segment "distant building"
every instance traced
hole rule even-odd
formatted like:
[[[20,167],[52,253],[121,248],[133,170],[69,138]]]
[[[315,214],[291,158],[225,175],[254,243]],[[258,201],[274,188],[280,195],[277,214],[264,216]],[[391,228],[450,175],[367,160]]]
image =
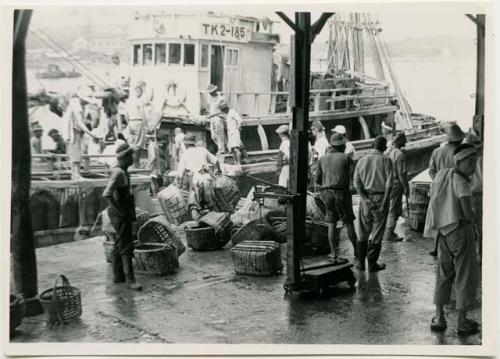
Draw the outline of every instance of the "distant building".
[[[72,44],[72,48],[73,52],[84,51],[96,52],[97,53],[109,54],[117,52],[125,52],[127,48],[127,42],[125,36],[122,34],[95,33],[87,36],[81,36],[76,39]]]

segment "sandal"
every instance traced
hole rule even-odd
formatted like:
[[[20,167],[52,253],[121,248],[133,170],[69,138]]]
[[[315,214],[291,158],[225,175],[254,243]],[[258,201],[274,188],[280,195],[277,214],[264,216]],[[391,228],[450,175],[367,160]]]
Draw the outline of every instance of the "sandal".
[[[431,323],[430,327],[432,331],[442,332],[446,330],[447,328],[447,324],[445,320],[444,320],[441,322],[437,322],[436,319],[438,318],[434,317],[433,317],[431,321]]]
[[[349,261],[345,258],[340,257],[336,257],[328,256],[328,261],[332,262],[334,265],[338,265],[347,263]]]

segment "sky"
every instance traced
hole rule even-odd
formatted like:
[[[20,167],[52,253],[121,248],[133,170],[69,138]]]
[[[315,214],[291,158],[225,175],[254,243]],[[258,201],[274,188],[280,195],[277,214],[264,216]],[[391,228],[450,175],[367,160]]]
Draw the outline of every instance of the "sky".
[[[428,7],[422,7],[411,9],[390,6],[371,13],[376,15],[380,21],[384,30],[384,35],[387,41],[395,41],[418,37],[427,37],[435,35],[449,35],[469,40],[475,38],[475,28],[472,22],[464,16],[463,12],[455,11],[443,11],[439,8],[435,11]],[[144,7],[67,7],[47,8],[35,10],[32,20],[33,27],[49,28],[70,26],[77,24],[84,24],[89,14],[92,18],[93,23],[98,24],[120,23],[132,21],[132,14],[139,9],[143,11]],[[280,34],[283,42],[287,42],[293,31],[271,10],[267,11],[247,7],[224,12],[230,14],[240,15],[244,14],[249,16],[262,17],[266,16],[280,23],[274,25],[274,31]],[[326,40],[328,35],[326,29],[319,36],[318,40]],[[312,11],[312,21],[318,18],[319,12]],[[293,19],[293,11],[285,11],[287,15]],[[212,9],[207,6],[206,11]],[[168,11],[168,7],[161,8]]]

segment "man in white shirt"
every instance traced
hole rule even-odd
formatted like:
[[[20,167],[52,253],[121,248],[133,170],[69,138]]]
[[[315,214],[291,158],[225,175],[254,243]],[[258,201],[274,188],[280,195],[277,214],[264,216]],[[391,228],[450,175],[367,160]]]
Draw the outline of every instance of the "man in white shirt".
[[[128,124],[128,143],[135,150],[134,155],[134,167],[139,167],[140,154],[140,150],[144,149],[146,140],[145,138],[146,128],[144,121],[144,113],[145,99],[143,95],[143,88],[139,83],[134,87],[135,93],[130,96],[125,105],[126,109],[126,116]]]
[[[315,138],[314,146],[313,147],[315,155],[315,159],[318,160],[324,155],[325,155],[327,151],[330,146],[328,139],[326,138],[325,129],[320,121],[317,120],[312,123],[311,127],[311,131]]]
[[[290,151],[289,129],[289,125],[280,125],[276,131],[282,141],[279,148],[279,153],[277,161],[277,168],[279,176],[278,185],[288,188],[289,175]]]
[[[351,142],[346,142],[346,148],[344,153],[346,154],[353,159],[354,159],[355,153],[356,152]],[[333,133],[337,133],[343,135],[347,140],[346,128],[342,125],[337,125],[332,131]]]
[[[130,76],[128,67],[125,63],[121,62],[119,54],[115,52],[111,58],[112,62],[114,65],[112,69],[108,73],[109,81],[109,85],[110,85],[116,88],[122,88],[127,87],[129,80]]]
[[[229,150],[233,153],[234,161],[235,165],[242,165],[242,158],[247,159],[246,151],[242,142],[241,137],[242,120],[240,116],[234,109],[230,108],[226,100],[222,100],[219,104],[219,109],[224,116],[225,116],[225,120],[227,132],[227,146]]]

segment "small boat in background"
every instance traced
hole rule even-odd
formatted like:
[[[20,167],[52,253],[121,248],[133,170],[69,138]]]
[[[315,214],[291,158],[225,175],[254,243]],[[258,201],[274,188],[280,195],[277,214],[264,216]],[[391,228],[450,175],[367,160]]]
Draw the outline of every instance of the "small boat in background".
[[[36,78],[41,79],[47,79],[70,78],[77,78],[82,76],[81,73],[80,73],[73,69],[70,71],[65,71],[61,70],[59,66],[54,64],[50,64],[47,69],[48,70],[38,72],[35,74]]]

